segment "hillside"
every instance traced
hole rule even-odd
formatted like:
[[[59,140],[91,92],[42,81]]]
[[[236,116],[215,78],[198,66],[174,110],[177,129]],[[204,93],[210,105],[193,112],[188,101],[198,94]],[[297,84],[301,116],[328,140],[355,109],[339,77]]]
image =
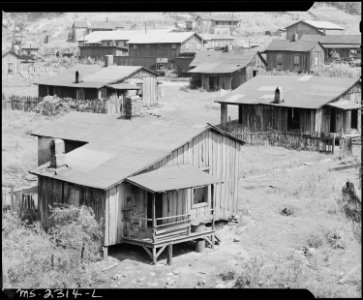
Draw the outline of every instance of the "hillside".
[[[9,47],[11,41],[13,29],[15,25],[24,24],[26,29],[23,32],[23,40],[34,45],[39,45],[46,34],[50,36],[50,42],[44,47],[58,47],[63,48],[76,47],[76,43],[70,43],[66,42],[69,30],[75,21],[82,21],[87,18],[94,21],[115,20],[122,20],[127,29],[136,24],[137,28],[143,28],[146,26],[150,28],[169,26],[173,26],[177,19],[181,20],[187,18],[189,13],[149,13],[141,12],[139,13],[4,13],[4,19],[7,24],[7,28],[3,29],[3,50]],[[359,12],[361,9],[360,3],[354,3],[354,10],[350,9],[352,13],[348,13],[349,3],[336,3],[332,6],[325,3],[316,3],[308,12],[235,12],[234,15],[240,17],[242,21],[239,32],[239,36],[245,43],[250,39],[254,42],[261,43],[263,47],[270,40],[263,34],[267,30],[274,30],[285,27],[293,22],[304,18],[309,19],[330,21],[345,28],[345,34],[358,34],[361,15],[355,13],[359,4]],[[191,13],[194,15],[198,13]]]

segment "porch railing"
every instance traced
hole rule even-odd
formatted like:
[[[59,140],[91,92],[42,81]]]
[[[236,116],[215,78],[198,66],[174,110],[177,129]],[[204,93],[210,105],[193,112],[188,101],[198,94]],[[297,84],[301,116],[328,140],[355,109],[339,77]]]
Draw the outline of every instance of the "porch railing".
[[[183,235],[190,235],[191,231],[191,226],[193,223],[197,224],[200,222],[211,222],[213,223],[214,217],[213,218],[214,209],[206,209],[208,210],[199,211],[181,215],[176,215],[164,217],[156,218],[154,223],[152,218],[145,218],[146,213],[141,213],[133,215],[128,218],[128,222],[130,226],[137,225],[137,233],[134,235],[129,235],[130,238],[134,237],[137,238],[151,238],[154,242],[166,239],[169,239]],[[147,226],[149,222],[150,226]]]

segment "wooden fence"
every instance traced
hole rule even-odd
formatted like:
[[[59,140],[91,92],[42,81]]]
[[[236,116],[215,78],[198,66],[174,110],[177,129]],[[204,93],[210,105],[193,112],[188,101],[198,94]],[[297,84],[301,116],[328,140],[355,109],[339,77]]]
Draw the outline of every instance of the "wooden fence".
[[[34,186],[30,187],[26,187],[15,189],[12,187],[2,187],[2,207],[10,207],[18,209],[23,209],[38,210],[38,199],[37,195],[38,191],[38,186]]]
[[[126,97],[120,97],[112,96],[105,100],[95,99],[79,100],[68,98],[60,98],[59,102],[68,106],[70,110],[74,110],[84,112],[88,112],[110,114],[117,114],[122,116],[126,116]],[[43,98],[39,97],[32,97],[28,96],[18,97],[11,97],[7,100],[3,93],[2,96],[2,109],[5,110],[9,109],[13,110],[30,111],[34,111]],[[59,108],[58,104],[53,104],[49,103],[49,105],[44,105],[41,109],[48,110],[47,114],[54,115]],[[132,98],[133,106],[133,113],[138,112],[142,111],[142,100],[138,101]]]
[[[237,123],[233,121],[232,122],[218,125],[219,128],[246,142],[247,144],[256,145],[264,145],[279,146],[291,149],[319,151],[323,152],[334,153],[335,143],[337,137],[334,135],[326,135],[313,132],[308,133],[298,132],[286,132],[273,130],[253,132]]]

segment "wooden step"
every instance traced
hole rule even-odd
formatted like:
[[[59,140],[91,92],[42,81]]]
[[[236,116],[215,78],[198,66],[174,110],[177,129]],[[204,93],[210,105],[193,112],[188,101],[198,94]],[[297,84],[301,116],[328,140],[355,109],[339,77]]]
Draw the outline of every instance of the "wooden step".
[[[190,224],[186,223],[188,224],[183,224],[174,226],[166,227],[166,226],[162,229],[157,229],[156,231],[156,235],[161,234],[165,232],[174,231],[174,230],[183,229],[189,228]]]

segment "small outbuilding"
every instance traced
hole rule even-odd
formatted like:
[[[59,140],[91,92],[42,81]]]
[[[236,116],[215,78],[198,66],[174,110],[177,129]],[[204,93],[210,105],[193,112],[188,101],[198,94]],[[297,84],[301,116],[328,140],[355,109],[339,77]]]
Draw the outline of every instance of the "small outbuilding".
[[[97,65],[87,65],[79,64],[62,72],[60,75],[38,81],[38,96],[41,97],[56,95],[61,98],[70,98],[80,100],[91,100],[98,99],[107,100],[113,95],[123,98],[128,95],[133,91],[142,97],[143,106],[152,106],[158,104],[158,87],[157,76],[155,73],[140,66],[115,66],[106,58],[107,62],[105,66]]]
[[[260,71],[265,69],[267,65],[259,52],[255,50],[245,50],[243,51],[224,52],[216,51],[201,51],[196,54],[196,56],[190,65],[190,67],[194,67],[188,73],[192,74],[191,85],[193,88],[200,87],[208,91],[214,91],[222,89],[233,90],[251,78],[255,77]]]
[[[172,255],[172,245],[188,241],[202,241],[214,246],[216,220],[226,220],[238,212],[239,155],[243,142],[213,126],[196,125],[192,126],[148,117],[131,121],[123,120],[114,115],[109,115],[73,112],[56,120],[50,124],[31,133],[39,139],[39,153],[44,163],[30,173],[37,175],[39,180],[38,195],[42,226],[47,229],[54,224],[50,218],[49,205],[60,203],[91,206],[94,211],[96,219],[103,225],[103,244],[106,255],[108,246],[124,243],[142,246],[155,263],[159,255],[168,247],[170,260]],[[67,145],[67,141],[78,141],[78,145],[72,143],[73,149],[67,152]]]

